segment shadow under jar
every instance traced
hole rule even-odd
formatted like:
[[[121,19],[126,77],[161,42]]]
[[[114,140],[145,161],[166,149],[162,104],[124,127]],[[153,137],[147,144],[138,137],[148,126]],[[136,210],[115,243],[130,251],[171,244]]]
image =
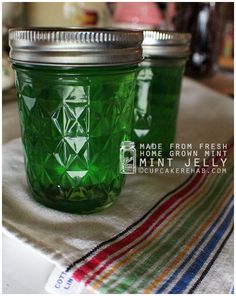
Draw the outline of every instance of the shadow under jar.
[[[138,152],[137,155],[139,158],[140,144],[162,144],[162,156],[168,156],[170,143],[174,142],[175,136],[181,86],[182,79],[185,67],[186,59],[189,54],[189,50],[191,35],[187,34],[168,31],[144,31],[143,52],[144,60],[140,65],[137,80],[135,102],[133,140],[135,141]]]
[[[137,66],[141,59],[141,46],[143,35],[140,31],[98,29],[37,28],[11,29],[9,33],[10,59],[15,70],[22,138],[26,170],[28,182],[35,199],[46,206],[63,211],[75,213],[89,213],[101,210],[111,205],[121,190],[124,183],[124,178],[119,169],[119,150],[122,142],[131,139],[134,98],[134,91]]]

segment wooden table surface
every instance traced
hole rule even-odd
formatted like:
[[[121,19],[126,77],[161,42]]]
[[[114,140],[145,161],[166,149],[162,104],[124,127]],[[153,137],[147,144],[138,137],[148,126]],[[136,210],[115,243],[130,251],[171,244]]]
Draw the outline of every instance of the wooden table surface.
[[[203,84],[208,87],[233,98],[234,96],[234,86],[233,73],[226,75],[219,72],[220,73],[216,73],[214,76],[207,78],[205,78],[197,80],[198,82]]]

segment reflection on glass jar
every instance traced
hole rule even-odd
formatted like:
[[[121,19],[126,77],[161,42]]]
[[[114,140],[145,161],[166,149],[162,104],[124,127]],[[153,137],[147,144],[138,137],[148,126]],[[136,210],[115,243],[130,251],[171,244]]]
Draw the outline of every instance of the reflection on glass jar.
[[[124,176],[120,172],[119,152],[122,141],[129,140],[131,134],[135,80],[137,65],[141,57],[141,49],[142,33],[130,31],[120,33],[119,31],[96,31],[98,42],[95,55],[92,49],[94,37],[91,37],[91,31],[82,30],[76,33],[77,39],[70,43],[67,36],[65,43],[66,48],[71,45],[74,49],[81,50],[82,37],[86,40],[94,56],[81,57],[68,53],[67,62],[70,62],[72,56],[74,65],[60,65],[53,53],[49,53],[54,64],[43,61],[42,46],[36,54],[32,48],[35,61],[20,62],[16,43],[20,47],[25,44],[16,41],[20,33],[12,30],[10,43],[12,47],[11,55],[13,67],[16,71],[16,79],[22,134],[22,138],[25,154],[25,163],[29,185],[36,199],[47,206],[64,211],[86,213],[97,211],[111,205],[116,197],[120,192],[124,181]],[[111,46],[117,46],[111,42],[100,45],[98,41],[106,39],[105,34],[110,34],[114,39],[121,38],[120,43],[127,39],[127,35],[131,40],[129,46],[138,53],[131,56],[125,56],[120,48],[120,56],[114,56]],[[28,32],[20,38],[25,41]],[[106,60],[103,54],[107,49]],[[70,30],[63,33],[75,33]],[[48,30],[49,36],[54,31]],[[75,48],[76,40],[79,42]],[[37,44],[37,38],[33,41]],[[102,57],[96,57],[98,53]],[[61,47],[63,42],[59,42]]]

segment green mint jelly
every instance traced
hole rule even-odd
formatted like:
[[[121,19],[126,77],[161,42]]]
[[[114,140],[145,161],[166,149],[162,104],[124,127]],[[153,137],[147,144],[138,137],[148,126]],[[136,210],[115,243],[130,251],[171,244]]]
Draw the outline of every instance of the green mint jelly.
[[[184,71],[185,63],[185,59],[168,59],[160,61],[149,61],[146,59],[140,66],[137,79],[135,102],[133,139],[136,144],[137,150],[139,150],[139,144],[142,143],[146,144],[157,143],[155,144],[162,143],[163,152],[162,156],[168,156],[169,148],[169,144],[175,141],[176,124],[178,112],[179,100],[181,88],[181,83]],[[140,156],[138,152],[136,156]]]
[[[26,169],[28,182],[35,198],[41,203],[58,210],[80,213],[88,213],[98,211],[111,205],[116,197],[120,193],[124,180],[124,175],[120,174],[119,165],[119,152],[121,141],[129,140],[132,130],[134,89],[135,85],[136,66],[105,67],[89,68],[75,68],[36,66],[13,64],[16,71],[16,84],[18,95],[19,108]]]

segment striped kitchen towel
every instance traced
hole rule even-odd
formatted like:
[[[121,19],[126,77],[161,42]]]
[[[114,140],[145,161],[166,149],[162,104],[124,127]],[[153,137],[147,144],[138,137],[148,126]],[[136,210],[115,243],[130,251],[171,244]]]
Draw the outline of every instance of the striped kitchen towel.
[[[233,229],[233,147],[231,144],[228,151],[226,170],[219,174],[212,173],[212,165],[209,160],[205,167],[205,172],[194,173],[180,186],[167,194],[138,220],[116,236],[98,245],[92,250],[69,266],[66,272],[71,272],[75,280],[81,281],[90,289],[96,292],[103,293],[154,293],[161,294],[198,293],[211,292],[208,286],[217,286],[219,277],[224,278],[228,271],[226,265],[221,261],[221,266],[214,274],[210,272],[231,236]],[[231,285],[227,286],[227,276],[224,288],[219,286],[218,293],[230,292]],[[215,157],[215,162],[222,168],[219,157]]]
[[[17,139],[3,146],[3,227],[4,233],[32,247],[44,255],[61,270],[66,270],[77,281],[96,293],[195,293],[199,294],[214,293],[220,294],[231,293],[233,281],[233,233],[233,145],[228,145],[227,159],[224,168],[220,157],[214,157],[214,163],[219,165],[220,173],[213,173],[213,164],[210,160],[201,166],[206,170],[199,170],[191,175],[173,174],[146,175],[138,174],[128,177],[124,190],[112,207],[91,215],[77,215],[59,212],[45,207],[37,203],[32,197],[27,186],[24,171],[23,155],[20,140]]]
[[[233,202],[232,198],[233,188],[233,152],[231,146],[227,158],[227,173],[212,174],[209,167],[205,173],[185,174],[137,174],[128,176],[121,194],[113,205],[101,212],[90,215],[75,215],[56,211],[38,204],[31,196],[26,180],[22,147],[19,138],[3,145],[2,162],[2,221],[4,234],[19,241],[43,255],[60,270],[68,270],[68,276],[72,275],[81,285],[86,284],[89,289],[99,293],[169,293],[224,294],[233,292],[233,239],[232,233]],[[197,83],[190,79],[184,78],[180,103],[176,139],[176,143],[191,143],[195,145],[202,143],[226,143],[233,133],[233,101],[227,97]],[[11,134],[12,121],[8,123],[5,133]],[[176,167],[183,167],[177,160]]]

